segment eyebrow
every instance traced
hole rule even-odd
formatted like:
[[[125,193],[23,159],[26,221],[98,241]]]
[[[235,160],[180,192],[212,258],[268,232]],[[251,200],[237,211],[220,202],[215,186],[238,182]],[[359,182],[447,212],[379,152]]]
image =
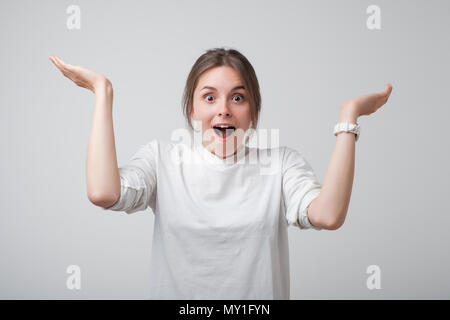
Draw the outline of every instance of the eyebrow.
[[[217,89],[213,87],[209,86],[205,86],[199,91],[206,89],[215,90],[217,91]],[[237,86],[231,89],[234,90],[240,89],[244,89],[246,88],[242,85],[238,85],[240,86]]]

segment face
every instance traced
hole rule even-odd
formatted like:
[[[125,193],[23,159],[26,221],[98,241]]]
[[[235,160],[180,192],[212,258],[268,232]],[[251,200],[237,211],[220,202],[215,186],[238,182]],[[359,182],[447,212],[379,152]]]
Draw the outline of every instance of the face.
[[[202,136],[203,138],[202,142],[206,149],[223,159],[234,154],[243,142],[244,136],[250,125],[251,119],[250,103],[248,99],[247,91],[239,74],[234,68],[227,66],[221,66],[210,69],[202,74],[194,91],[192,119],[201,125]],[[219,129],[219,124],[222,129]]]

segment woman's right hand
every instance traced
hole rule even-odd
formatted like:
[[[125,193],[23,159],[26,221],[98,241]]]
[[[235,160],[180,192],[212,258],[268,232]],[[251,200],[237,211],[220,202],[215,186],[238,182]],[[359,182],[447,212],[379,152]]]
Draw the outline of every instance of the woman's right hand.
[[[63,74],[65,76],[71,80],[76,84],[81,87],[86,88],[90,90],[95,93],[97,89],[107,86],[112,86],[110,81],[103,75],[86,68],[78,66],[71,65],[63,61],[58,57],[50,54],[49,58],[55,65]]]

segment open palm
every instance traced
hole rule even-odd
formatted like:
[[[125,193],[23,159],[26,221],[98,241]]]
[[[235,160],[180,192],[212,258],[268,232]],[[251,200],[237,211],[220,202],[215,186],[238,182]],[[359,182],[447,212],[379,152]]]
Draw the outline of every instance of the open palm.
[[[71,80],[76,84],[81,87],[86,88],[90,90],[95,93],[96,88],[100,86],[111,82],[103,75],[89,69],[79,66],[72,65],[65,62],[57,56],[52,55],[48,57],[54,64],[63,74],[65,76]]]
[[[364,95],[344,102],[343,106],[344,108],[349,107],[355,111],[358,116],[366,115],[370,115],[376,111],[387,102],[392,91],[392,84],[386,84],[385,89],[381,92],[373,93]]]

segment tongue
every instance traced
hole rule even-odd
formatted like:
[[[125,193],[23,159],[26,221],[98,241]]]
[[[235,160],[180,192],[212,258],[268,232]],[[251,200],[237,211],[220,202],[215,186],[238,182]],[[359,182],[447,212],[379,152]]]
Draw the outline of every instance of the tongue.
[[[225,138],[228,136],[230,136],[234,131],[234,129],[232,128],[228,128],[226,129],[222,129],[220,130],[222,134],[222,137]]]
[[[227,138],[226,137],[231,135],[234,131],[235,130],[231,128],[225,129],[220,129],[216,128],[213,130],[217,133],[216,134],[223,138]]]

